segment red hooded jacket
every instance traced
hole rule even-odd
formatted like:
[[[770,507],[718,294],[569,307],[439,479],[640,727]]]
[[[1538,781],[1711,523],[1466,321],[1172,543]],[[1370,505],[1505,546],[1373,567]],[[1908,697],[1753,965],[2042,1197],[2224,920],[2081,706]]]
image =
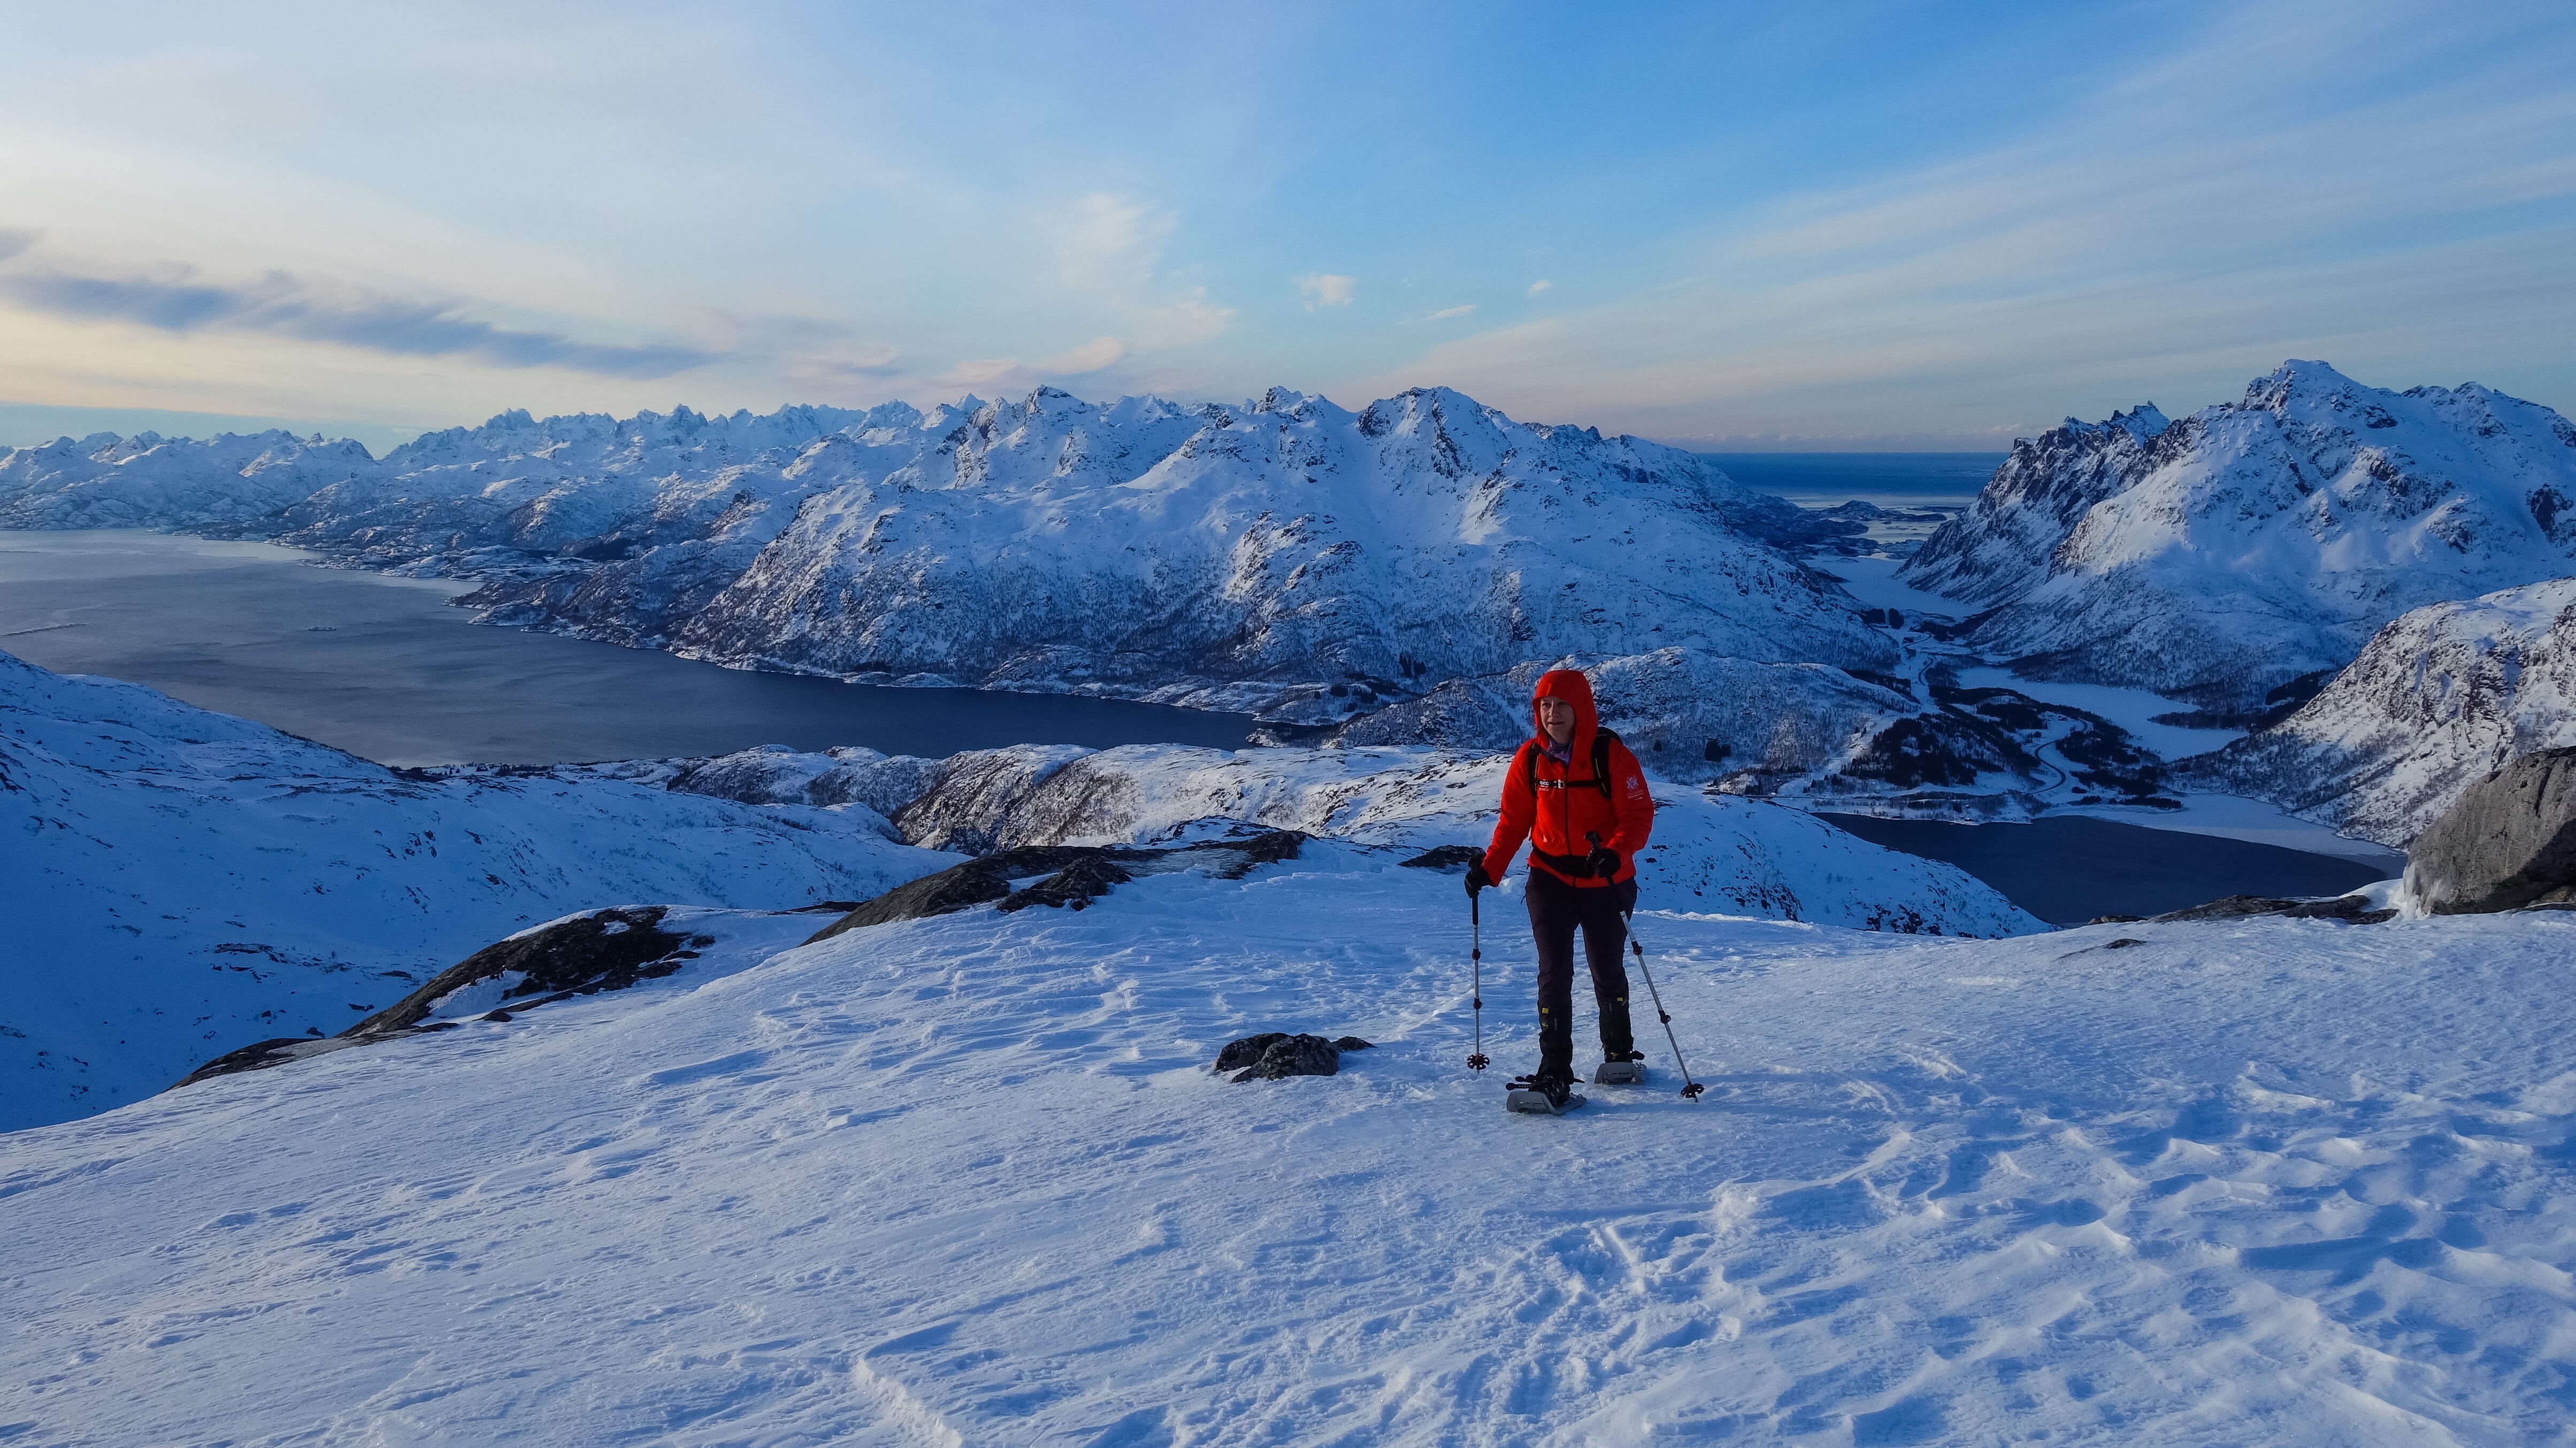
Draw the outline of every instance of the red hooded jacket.
[[[1501,793],[1500,816],[1484,861],[1487,877],[1500,882],[1526,839],[1533,847],[1532,866],[1580,888],[1601,888],[1633,878],[1635,857],[1648,841],[1655,807],[1636,757],[1614,738],[1607,747],[1610,787],[1606,795],[1593,777],[1593,752],[1598,713],[1588,679],[1578,670],[1554,670],[1539,677],[1532,694],[1533,738],[1524,742],[1514,756]],[[1548,750],[1547,734],[1537,715],[1538,699],[1552,696],[1571,702],[1577,715],[1566,762],[1559,762]],[[1584,873],[1590,833],[1599,833],[1603,845],[1620,855],[1621,866],[1614,878],[1594,878]]]

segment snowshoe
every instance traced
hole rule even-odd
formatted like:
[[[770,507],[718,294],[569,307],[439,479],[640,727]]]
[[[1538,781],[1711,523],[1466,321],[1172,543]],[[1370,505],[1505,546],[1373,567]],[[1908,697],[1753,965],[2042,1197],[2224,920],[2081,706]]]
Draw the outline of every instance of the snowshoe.
[[[1607,1059],[1597,1068],[1592,1078],[1593,1084],[1610,1085],[1642,1085],[1647,1077],[1642,1052],[1628,1052],[1624,1056]]]
[[[1542,1080],[1536,1077],[1522,1077],[1511,1082],[1507,1092],[1507,1108],[1514,1112],[1561,1115],[1585,1104],[1586,1098],[1572,1093],[1570,1079]]]

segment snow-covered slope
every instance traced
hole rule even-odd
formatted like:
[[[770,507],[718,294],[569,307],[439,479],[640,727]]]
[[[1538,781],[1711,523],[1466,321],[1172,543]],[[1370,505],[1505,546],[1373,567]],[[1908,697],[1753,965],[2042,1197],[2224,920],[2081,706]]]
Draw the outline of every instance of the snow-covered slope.
[[[228,527],[365,563],[487,578],[475,601],[495,619],[757,666],[1043,690],[1072,688],[1329,723],[1457,677],[1498,673],[1531,659],[1683,646],[1742,660],[1876,667],[1894,656],[1833,583],[1763,540],[1802,540],[1812,521],[1782,501],[1748,492],[1690,453],[1584,428],[1523,425],[1450,390],[1416,390],[1354,412],[1282,389],[1243,406],[1183,405],[1148,397],[1096,405],[1044,388],[1017,402],[852,413],[797,407],[772,415],[531,418],[522,411],[419,440],[366,467],[363,452],[295,496],[264,484],[219,518],[205,500],[244,474],[231,453],[204,446],[202,476],[179,481],[176,445],[129,459],[120,445],[23,451],[0,458],[0,525]]]
[[[2576,560],[2576,425],[2549,409],[2470,384],[2395,392],[2361,386],[2322,363],[2294,361],[2250,385],[2242,403],[2215,406],[2166,425],[2152,407],[2022,443],[1969,513],[1939,531],[1905,567],[1907,581],[1979,608],[1965,641],[2031,675],[2148,688],[2225,712],[2259,713],[2267,693],[2302,676],[2343,666],[2379,628],[2410,609],[2569,573]]]
[[[2265,798],[2345,832],[2401,848],[2449,807],[2466,787],[2512,759],[2542,748],[2576,744],[2576,578],[2564,578],[2414,610],[2387,626],[2316,697],[2283,721],[2188,766],[2194,779],[2210,787]]]
[[[768,748],[722,759],[561,768],[394,771],[128,684],[53,675],[0,653],[0,793],[23,821],[0,848],[0,910],[19,923],[0,983],[0,1130],[85,1113],[156,1091],[208,1059],[259,1039],[341,1029],[493,939],[566,912],[628,903],[790,909],[829,899],[860,900],[972,854],[1021,844],[1165,842],[1249,822],[1346,838],[1403,856],[1440,844],[1480,843],[1490,831],[1503,760],[1438,750],[1255,750],[1015,748],[920,761],[853,749],[815,756]],[[2042,928],[1991,889],[1951,867],[1884,850],[1793,811],[1665,787],[1657,850],[1644,864],[1650,892],[1718,909],[1892,931],[1999,935]]]
[[[9,942],[0,962],[0,1131],[93,1112],[159,1091],[207,1059],[260,1038],[336,1032],[490,941],[575,909],[638,902],[776,909],[867,897],[956,858],[900,844],[866,808],[755,807],[612,780],[565,781],[530,772],[441,780],[410,776],[129,684],[51,674],[0,652],[0,898]]]
[[[1232,752],[1171,746],[1133,746],[1108,750],[1028,746],[958,754],[938,763],[853,749],[805,755],[773,747],[709,761],[645,762],[556,771],[569,777],[598,773],[754,803],[830,804],[855,800],[885,810],[903,839],[972,854],[1029,845],[1175,842],[1203,838],[1231,823],[1300,831],[1394,850],[1397,858],[1442,845],[1485,844],[1492,830],[1506,756],[1425,748],[1260,749]],[[1955,867],[1880,848],[1797,810],[1657,782],[1653,845],[1638,866],[1645,900],[1674,906],[1896,932],[1996,936],[2041,930],[2041,923]]]
[[[865,929],[780,955],[731,939],[695,975],[197,1086],[93,1120],[11,1135],[0,1157],[0,1422],[29,1442],[1440,1444],[1744,1442],[2524,1445],[2565,1439],[2568,1342],[2576,1339],[2576,998],[2563,988],[2576,925],[2563,913],[2358,926],[2296,920],[2121,926],[1999,942],[1920,939],[1648,910],[1637,923],[1707,1102],[1685,1104],[1659,1029],[1646,1031],[1655,1079],[1558,1120],[1505,1117],[1495,1076],[1533,1059],[1526,937],[1487,916],[1486,1047],[1500,1070],[1471,1076],[1466,930],[1455,878],[1326,842],[1237,882],[1171,874],[1120,885],[1085,911],[970,912]],[[1328,1077],[1229,1086],[1203,1069],[1224,1041],[1265,1028],[1354,1033],[1377,1043]]]

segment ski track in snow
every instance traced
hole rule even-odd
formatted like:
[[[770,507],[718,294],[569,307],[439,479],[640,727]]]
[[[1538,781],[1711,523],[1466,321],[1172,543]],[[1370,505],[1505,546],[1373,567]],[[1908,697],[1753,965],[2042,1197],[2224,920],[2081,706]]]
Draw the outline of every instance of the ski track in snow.
[[[970,912],[862,930],[776,955],[776,917],[694,917],[723,941],[680,976],[523,1015],[204,1084],[99,1117],[10,1135],[0,1162],[0,1238],[8,1241],[0,1433],[37,1443],[1542,1443],[1670,1441],[2532,1444],[2574,1437],[2576,1058],[2567,980],[2576,916],[2545,914],[2352,926],[2280,920],[2096,928],[1999,942],[1893,937],[1782,922],[1647,912],[1643,938],[1710,1101],[1688,1105],[1637,982],[1654,1077],[1560,1120],[1506,1117],[1498,1080],[1533,1058],[1527,940],[1505,898],[1488,911],[1487,1076],[1469,1075],[1465,916],[1454,879],[1321,842],[1240,882],[1168,874],[1123,885],[1085,911]],[[1229,1086],[1202,1069],[1225,1039],[1269,1027],[1369,1037],[1337,1077]]]

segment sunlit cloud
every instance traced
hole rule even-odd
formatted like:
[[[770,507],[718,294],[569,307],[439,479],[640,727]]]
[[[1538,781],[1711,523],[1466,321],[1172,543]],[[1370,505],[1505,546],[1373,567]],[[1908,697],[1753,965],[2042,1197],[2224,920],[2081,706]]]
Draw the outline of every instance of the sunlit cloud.
[[[53,270],[0,277],[0,294],[28,309],[67,319],[123,322],[173,333],[219,330],[265,333],[400,356],[468,358],[500,368],[559,367],[602,376],[641,379],[664,377],[705,365],[717,355],[697,348],[672,345],[624,345],[583,342],[555,333],[505,329],[464,316],[454,304],[406,300],[355,288],[319,286],[283,272],[271,272],[253,283],[231,284],[201,278],[187,267],[158,276],[90,276]]]
[[[1425,320],[1430,321],[1440,321],[1468,316],[1476,310],[1476,304],[1461,304],[1442,309],[1429,313]]]
[[[1311,312],[1320,307],[1335,306],[1349,306],[1353,300],[1357,277],[1316,272],[1295,278],[1294,282],[1304,301],[1304,309]]]

